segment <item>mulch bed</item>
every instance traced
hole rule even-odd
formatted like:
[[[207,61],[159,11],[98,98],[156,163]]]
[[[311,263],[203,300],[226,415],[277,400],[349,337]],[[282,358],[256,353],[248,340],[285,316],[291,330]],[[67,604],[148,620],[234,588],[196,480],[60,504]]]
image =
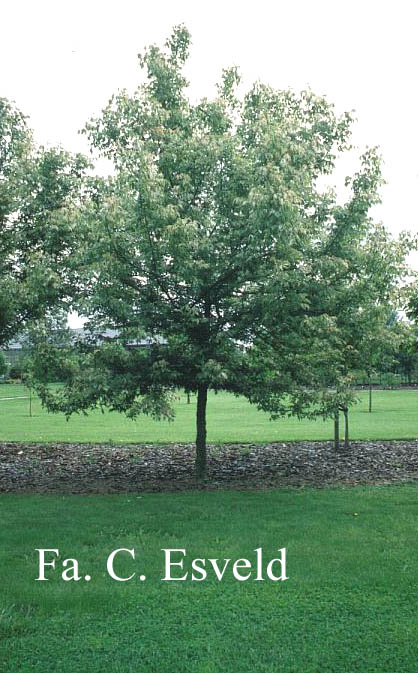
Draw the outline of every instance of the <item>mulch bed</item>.
[[[209,447],[207,480],[199,483],[194,476],[194,446],[190,444],[152,445],[102,445],[53,443],[48,444],[0,442],[0,492],[21,493],[109,493],[154,492],[225,488],[244,489],[304,486],[322,487],[326,486],[368,484],[388,484],[418,481],[418,441],[374,441],[352,443],[349,451],[336,452],[330,442],[292,442],[263,444],[230,444]]]

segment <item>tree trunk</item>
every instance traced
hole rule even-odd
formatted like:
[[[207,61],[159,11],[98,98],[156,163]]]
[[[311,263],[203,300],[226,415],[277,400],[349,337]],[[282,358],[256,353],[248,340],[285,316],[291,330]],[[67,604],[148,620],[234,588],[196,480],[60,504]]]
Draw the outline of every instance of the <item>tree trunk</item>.
[[[334,448],[337,452],[339,449],[339,411],[338,408],[335,412],[334,417]]]
[[[369,413],[372,413],[372,383],[370,375],[369,378]]]
[[[343,410],[345,422],[344,443],[344,447],[345,449],[349,449],[349,431],[348,412],[348,408],[344,408]]]
[[[206,385],[198,385],[197,400],[196,425],[197,430],[196,441],[196,460],[195,464],[196,470],[196,476],[200,479],[204,478],[206,471],[206,461],[207,457],[206,444],[206,410],[208,386]]]
[[[187,392],[187,404],[190,404],[190,394],[191,393]]]

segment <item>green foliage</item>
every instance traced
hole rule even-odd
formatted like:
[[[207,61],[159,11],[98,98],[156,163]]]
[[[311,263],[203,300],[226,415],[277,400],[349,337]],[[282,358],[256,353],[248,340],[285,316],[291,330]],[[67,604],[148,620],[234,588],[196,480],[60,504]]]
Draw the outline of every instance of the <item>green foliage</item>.
[[[15,362],[10,368],[8,374],[9,378],[15,380],[22,379],[23,375],[23,368],[21,363],[19,362]]]
[[[66,271],[68,258],[74,233],[74,223],[71,209],[79,199],[79,190],[81,177],[87,166],[86,160],[78,155],[74,157],[60,149],[47,149],[35,147],[24,115],[3,97],[0,101],[0,344],[4,344],[25,327],[27,321],[40,317],[60,300],[68,297],[72,289]]]
[[[141,412],[171,416],[170,395],[178,387],[197,392],[202,411],[197,424],[198,469],[204,472],[205,402],[208,387],[240,393],[275,416],[310,413],[320,390],[325,394],[315,413],[328,414],[328,389],[343,387],[346,350],[353,345],[344,331],[348,317],[360,312],[364,305],[386,301],[398,279],[405,248],[391,240],[383,228],[370,223],[367,210],[377,201],[381,162],[373,149],[364,154],[359,172],[350,180],[351,196],[345,205],[338,205],[332,191],[320,192],[317,179],[333,171],[335,156],[349,144],[351,116],[336,116],[332,104],[308,91],[297,94],[256,83],[243,99],[236,94],[240,78],[236,69],[224,70],[216,99],[193,104],[187,99],[182,71],[191,39],[185,27],[178,27],[162,50],[153,45],[139,58],[148,78],[132,97],[123,91],[114,97],[101,115],[85,128],[93,148],[114,163],[115,175],[90,182],[90,199],[78,215],[77,245],[71,256],[78,293],[75,308],[87,317],[92,328],[114,327],[120,332],[115,344],[92,345],[77,357],[68,350],[68,386],[55,397],[45,386],[39,390],[49,409],[67,413],[107,405],[134,417]],[[139,352],[128,347],[146,333],[155,339],[152,347]]]
[[[8,364],[6,360],[6,358],[3,352],[3,351],[0,350],[0,377],[2,377],[6,375],[8,371]]]
[[[418,331],[416,325],[399,321],[395,326],[396,338],[397,336],[396,344],[393,350],[394,370],[400,373],[410,383],[416,380],[418,375]]]
[[[27,373],[31,380],[44,384],[63,381],[68,375],[68,367],[65,356],[65,349],[75,342],[73,334],[67,324],[67,316],[65,312],[56,311],[53,317],[46,317],[31,324],[25,335],[26,343],[26,353],[25,364]]]

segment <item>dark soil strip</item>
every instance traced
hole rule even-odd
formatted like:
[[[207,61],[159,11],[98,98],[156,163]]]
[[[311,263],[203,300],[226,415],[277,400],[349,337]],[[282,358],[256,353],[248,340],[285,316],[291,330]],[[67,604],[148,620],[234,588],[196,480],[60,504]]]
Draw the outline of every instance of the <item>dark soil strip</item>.
[[[385,484],[418,481],[418,441],[375,441],[371,442],[353,442],[350,451],[335,452],[330,442],[293,442],[264,444],[233,444],[209,447],[207,480],[199,483],[194,476],[194,446],[189,444],[153,445],[120,445],[6,443],[0,443],[0,492],[29,493],[118,493],[175,491],[193,489],[298,487],[307,486],[321,487],[334,485]]]

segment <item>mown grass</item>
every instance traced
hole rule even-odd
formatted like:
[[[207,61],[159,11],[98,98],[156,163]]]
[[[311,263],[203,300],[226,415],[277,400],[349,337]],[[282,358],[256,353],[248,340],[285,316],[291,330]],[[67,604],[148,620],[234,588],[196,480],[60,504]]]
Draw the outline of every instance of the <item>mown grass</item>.
[[[418,485],[254,492],[215,492],[104,496],[46,496],[4,495],[0,497],[0,671],[4,673],[235,673],[411,673],[417,671],[418,627],[417,595],[418,577]],[[222,583],[212,576],[205,581],[162,582],[164,568],[162,548],[186,548],[188,558],[253,558],[256,547],[262,547],[266,560],[274,557],[278,548],[287,547],[287,582],[252,581],[239,582],[227,574]],[[60,577],[61,570],[46,570],[47,582],[38,582],[38,548],[60,548],[60,558],[78,558],[81,574],[90,573],[92,581],[64,582]],[[127,556],[115,567],[121,575],[137,571],[137,576],[129,582],[114,582],[106,573],[106,558],[111,551],[121,547],[136,549],[136,561]],[[142,572],[147,580],[137,579]]]
[[[144,416],[132,421],[117,413],[94,411],[89,416],[75,415],[67,422],[62,414],[49,414],[42,409],[38,399],[32,399],[32,417],[29,417],[29,398],[18,399],[19,396],[28,396],[27,389],[19,385],[0,385],[0,440],[17,441],[112,442],[118,443],[131,442],[165,443],[172,442],[193,442],[195,437],[196,398],[192,396],[191,403],[187,404],[186,396],[180,393],[175,406],[176,417],[173,423],[165,421],[158,422]],[[259,411],[245,400],[226,393],[210,393],[208,404],[208,441],[213,443],[232,442],[263,442],[287,440],[318,440],[331,439],[333,435],[332,421],[311,421],[286,418],[271,422],[267,414]],[[352,439],[418,439],[418,390],[380,390],[373,393],[373,413],[368,414],[368,392],[360,392],[360,403],[354,406],[350,412],[350,433]],[[11,400],[1,399],[8,397],[16,398]]]

